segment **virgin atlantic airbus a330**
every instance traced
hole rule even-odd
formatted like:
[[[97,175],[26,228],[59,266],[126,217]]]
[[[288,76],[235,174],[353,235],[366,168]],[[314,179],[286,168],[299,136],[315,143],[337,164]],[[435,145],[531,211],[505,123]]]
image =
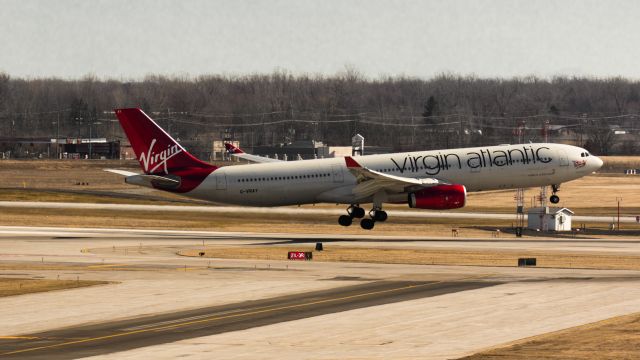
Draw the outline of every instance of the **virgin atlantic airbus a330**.
[[[276,206],[318,203],[338,203],[348,205],[347,213],[339,217],[339,225],[350,226],[354,218],[358,218],[363,229],[372,229],[376,222],[387,221],[387,214],[383,209],[384,203],[404,203],[413,208],[441,210],[465,207],[467,192],[488,190],[551,186],[553,191],[550,201],[555,204],[560,200],[556,193],[561,183],[577,179],[598,170],[602,165],[602,160],[581,148],[563,144],[539,143],[455,149],[293,161],[280,161],[246,154],[255,164],[221,167],[217,167],[197,159],[189,153],[139,108],[115,109],[116,115],[130,142],[143,170],[143,175],[120,170],[107,170],[126,176],[127,183],[153,188],[199,199],[223,203],[250,206]],[[372,204],[367,218],[363,204]],[[238,148],[230,148],[234,153],[243,154]]]

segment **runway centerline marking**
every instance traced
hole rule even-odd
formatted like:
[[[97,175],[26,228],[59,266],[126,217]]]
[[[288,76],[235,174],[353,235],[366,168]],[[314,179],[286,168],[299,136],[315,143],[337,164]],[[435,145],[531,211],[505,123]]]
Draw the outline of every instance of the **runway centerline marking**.
[[[304,307],[314,305],[375,295],[394,292],[416,288],[431,286],[449,281],[442,280],[415,285],[408,285],[385,290],[381,290],[334,298],[330,298],[297,304],[273,307],[256,310],[223,316],[217,316],[175,324],[136,330],[128,331],[120,333],[71,341],[61,343],[11,351],[0,354],[1,355],[9,355],[66,346],[127,336],[136,334],[161,331],[179,328],[195,324],[211,322],[226,319],[253,315],[284,310]],[[478,275],[455,280],[454,282],[460,282],[485,277],[490,275]]]

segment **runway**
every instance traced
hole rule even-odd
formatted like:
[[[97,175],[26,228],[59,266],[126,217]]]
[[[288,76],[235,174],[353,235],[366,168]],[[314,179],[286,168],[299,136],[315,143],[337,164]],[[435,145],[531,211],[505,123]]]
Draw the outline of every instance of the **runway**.
[[[423,298],[481,288],[498,284],[497,282],[466,281],[448,282],[403,282],[382,281],[307,293],[184,311],[63,329],[11,337],[0,338],[0,357],[5,358],[36,359],[71,359],[110,353],[197,337],[205,336],[246,329],[321,315],[386,304]]]
[[[484,250],[530,250],[613,253],[628,254],[640,254],[640,239],[634,237],[602,240],[567,236],[563,238],[482,238],[391,235],[368,234],[364,235],[268,233],[209,231],[133,229],[41,227],[7,226],[0,226],[0,240],[13,237],[39,241],[66,240],[80,240],[91,239],[98,246],[109,246],[114,241],[130,241],[129,245],[147,244],[147,240],[152,240],[159,245],[179,241],[181,243],[231,245],[245,244],[264,245],[279,245],[324,242],[339,246],[348,245],[387,247],[471,249]],[[51,256],[51,253],[41,252],[38,247],[24,250],[35,255]]]
[[[303,215],[343,215],[346,211],[341,208],[278,207],[252,207],[230,206],[196,206],[162,205],[118,204],[94,203],[46,202],[22,201],[0,201],[0,208],[23,208],[101,210],[126,211],[165,212],[180,212],[252,214]],[[485,219],[502,220],[515,220],[517,216],[511,213],[493,213],[438,211],[421,210],[417,211],[397,210],[388,210],[389,217],[418,218]],[[603,222],[608,223],[612,222],[612,216],[573,216],[573,220],[577,222]],[[620,216],[620,223],[636,223],[636,216]]]
[[[65,359],[92,356],[91,360],[152,358],[237,359],[361,358],[374,359],[401,358],[440,359],[456,358],[507,342],[625,314],[640,311],[640,271],[625,270],[454,266],[242,259],[211,259],[177,256],[178,249],[202,246],[281,246],[291,244],[312,248],[315,241],[326,242],[325,247],[350,246],[388,248],[508,249],[640,254],[640,240],[552,239],[496,239],[440,238],[413,236],[272,234],[233,232],[0,226],[0,276],[8,278],[100,280],[109,283],[105,285],[0,298],[0,358]]]

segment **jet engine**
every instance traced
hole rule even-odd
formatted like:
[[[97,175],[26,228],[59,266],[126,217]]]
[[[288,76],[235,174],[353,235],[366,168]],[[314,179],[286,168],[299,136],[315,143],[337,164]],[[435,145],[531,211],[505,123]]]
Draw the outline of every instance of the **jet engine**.
[[[408,201],[409,207],[414,208],[437,210],[443,210],[460,208],[465,206],[466,200],[466,189],[464,185],[456,184],[450,185],[439,185],[426,188],[420,190],[409,194]]]

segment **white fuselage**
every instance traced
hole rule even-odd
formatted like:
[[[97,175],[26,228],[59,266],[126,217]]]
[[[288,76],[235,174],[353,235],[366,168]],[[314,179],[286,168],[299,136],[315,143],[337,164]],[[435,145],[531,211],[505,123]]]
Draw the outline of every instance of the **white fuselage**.
[[[463,185],[470,191],[522,188],[559,184],[582,177],[596,170],[602,165],[602,161],[593,155],[585,156],[586,150],[568,145],[542,143],[538,144],[505,145],[485,147],[361,156],[354,158],[363,167],[390,175],[414,178],[433,178],[446,183]],[[358,182],[345,164],[345,158],[336,158],[269,163],[222,167],[214,171],[195,189],[183,195],[211,201],[232,204],[254,206],[275,206],[326,202],[351,204],[372,202],[371,198],[356,198],[352,191]],[[408,194],[399,189],[386,197],[391,202],[405,202]]]

